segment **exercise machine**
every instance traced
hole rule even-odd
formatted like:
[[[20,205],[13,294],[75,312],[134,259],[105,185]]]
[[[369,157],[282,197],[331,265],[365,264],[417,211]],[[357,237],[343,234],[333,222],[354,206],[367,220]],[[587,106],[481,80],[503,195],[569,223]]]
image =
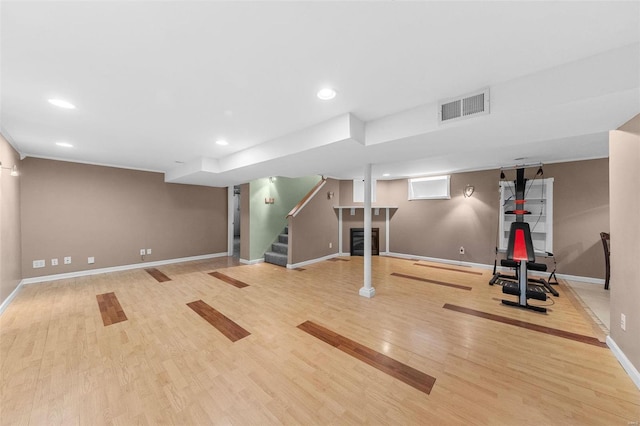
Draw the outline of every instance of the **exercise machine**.
[[[558,292],[543,278],[528,278],[528,271],[547,272],[547,264],[535,263],[535,252],[533,246],[529,224],[523,218],[530,213],[524,209],[526,180],[524,176],[525,167],[521,167],[516,170],[515,191],[515,209],[504,213],[516,215],[515,222],[511,223],[507,249],[506,258],[501,260],[501,266],[515,269],[515,275],[508,275],[497,272],[497,257],[498,251],[496,247],[496,260],[494,264],[494,275],[488,284],[492,285],[497,282],[501,283],[503,293],[518,296],[517,302],[509,300],[502,300],[503,304],[530,309],[541,312],[546,312],[546,308],[539,306],[529,305],[527,299],[533,299],[543,301],[547,300],[547,291],[555,296],[559,296]],[[555,276],[555,267],[549,278]],[[541,166],[536,175],[542,174]],[[501,173],[501,178],[504,178],[504,173]]]

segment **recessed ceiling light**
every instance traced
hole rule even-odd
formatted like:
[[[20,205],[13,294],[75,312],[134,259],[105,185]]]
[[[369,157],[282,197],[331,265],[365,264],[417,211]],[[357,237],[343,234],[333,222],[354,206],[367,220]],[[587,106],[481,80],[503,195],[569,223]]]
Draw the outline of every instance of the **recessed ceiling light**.
[[[61,147],[68,148],[72,148],[73,146],[72,144],[65,142],[57,142],[56,145]]]
[[[330,88],[324,88],[317,92],[317,97],[322,100],[330,100],[336,97],[336,92],[334,89]]]
[[[66,109],[76,109],[75,105],[74,105],[67,101],[60,99],[48,99],[48,102],[58,107]]]
[[[216,144],[223,146],[225,146],[229,144],[226,140],[218,140],[217,139]]]
[[[390,175],[390,173],[385,173],[381,176],[385,177],[389,177]]]

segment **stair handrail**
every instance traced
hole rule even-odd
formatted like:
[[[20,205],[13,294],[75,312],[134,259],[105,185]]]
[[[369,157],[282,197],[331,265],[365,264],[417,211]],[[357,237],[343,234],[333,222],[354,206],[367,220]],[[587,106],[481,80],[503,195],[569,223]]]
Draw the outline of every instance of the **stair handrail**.
[[[323,176],[322,179],[302,198],[292,209],[287,215],[286,218],[295,217],[306,205],[319,191],[326,183],[327,179]]]

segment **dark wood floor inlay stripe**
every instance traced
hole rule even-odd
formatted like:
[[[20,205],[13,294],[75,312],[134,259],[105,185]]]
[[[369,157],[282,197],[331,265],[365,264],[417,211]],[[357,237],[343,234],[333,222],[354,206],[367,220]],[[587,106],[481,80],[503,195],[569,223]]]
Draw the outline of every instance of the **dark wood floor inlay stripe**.
[[[249,285],[241,281],[216,271],[215,271],[208,274],[218,279],[234,286],[238,288],[242,288],[250,286]]]
[[[293,270],[298,271],[304,271],[307,269],[300,267],[296,267],[298,268],[294,268]]]
[[[506,317],[481,311],[450,304],[445,304],[443,308],[495,321],[519,327],[538,332],[576,341],[604,348],[608,347],[605,343],[600,341],[596,338],[553,328],[548,327]]]
[[[157,269],[155,268],[148,268],[144,270],[148,273],[159,282],[162,282],[171,281],[171,279],[163,273]]]
[[[128,319],[121,306],[114,292],[96,295],[97,300],[104,326],[110,325],[127,320]]]
[[[233,342],[234,342],[250,335],[248,331],[243,328],[215,309],[201,300],[191,302],[186,304],[204,319],[212,325]]]
[[[433,268],[452,271],[470,274],[477,275],[483,275],[483,273],[475,271],[461,270],[461,269],[445,267],[441,266],[430,265],[417,263],[414,263],[415,266],[417,266]]]
[[[392,276],[396,276],[410,279],[429,283],[444,286],[455,288],[468,291],[472,290],[472,287],[455,284],[441,281],[433,280],[415,276],[398,273],[393,272],[395,273],[391,273]]]
[[[387,356],[362,345],[321,326],[311,321],[306,321],[298,326],[298,328],[338,349],[407,384],[429,395],[436,380],[435,378]]]
[[[333,261],[331,262],[342,261],[349,261],[349,259],[339,258],[340,257],[336,257],[332,258],[326,260],[328,261]]]

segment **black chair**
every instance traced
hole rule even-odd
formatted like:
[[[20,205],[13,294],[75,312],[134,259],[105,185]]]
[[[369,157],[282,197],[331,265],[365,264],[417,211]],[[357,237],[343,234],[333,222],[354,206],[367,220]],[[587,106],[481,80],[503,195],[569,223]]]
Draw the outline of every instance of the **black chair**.
[[[610,273],[610,233],[601,232],[600,235],[603,246],[605,258],[605,265],[606,269],[605,276],[605,284],[604,288],[608,290],[609,289]]]

